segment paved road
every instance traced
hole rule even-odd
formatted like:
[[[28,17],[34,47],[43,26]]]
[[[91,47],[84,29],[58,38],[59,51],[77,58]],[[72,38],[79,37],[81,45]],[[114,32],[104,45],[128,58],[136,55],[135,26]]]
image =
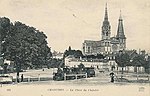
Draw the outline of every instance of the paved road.
[[[25,72],[21,72],[19,73],[24,75],[24,81],[26,82],[30,81],[31,82],[42,80],[40,81],[53,81],[52,76],[53,78],[53,72],[57,71],[55,70],[57,69],[45,69],[44,72],[41,68],[40,70],[28,70]],[[82,83],[80,84],[97,84],[101,83],[99,84],[105,83],[103,84],[107,83],[110,83],[110,77],[109,73],[111,72],[107,72],[101,73],[97,71],[99,70],[96,70],[96,77],[89,78],[85,78],[77,80],[70,80],[66,82],[80,83],[78,84]],[[131,73],[127,73],[125,78],[128,80],[132,81],[136,81],[137,79],[137,77],[135,76],[136,74]],[[10,76],[13,76],[14,82],[16,78],[16,73],[11,73]],[[148,78],[146,77],[142,78],[144,77],[140,78],[138,78],[139,80],[143,79],[141,80],[148,80]],[[117,74],[117,77],[120,78],[120,75],[116,73],[114,74]],[[149,83],[150,81],[150,80],[148,81]],[[117,83],[116,80],[115,83]],[[76,82],[77,81],[79,82]]]
[[[149,96],[150,92],[149,90],[150,88],[150,83],[132,83],[120,82],[110,83],[110,79],[109,72],[104,72],[106,73],[100,73],[96,74],[96,77],[79,79],[77,80],[58,81],[54,81],[52,80],[46,81],[26,82],[3,85],[4,86],[0,87],[0,96]],[[49,76],[49,72],[47,71],[44,72],[40,70],[35,70],[37,71],[29,71],[23,74],[28,74],[29,76],[31,72],[33,74],[37,77],[38,73],[42,73],[44,77],[45,76]]]

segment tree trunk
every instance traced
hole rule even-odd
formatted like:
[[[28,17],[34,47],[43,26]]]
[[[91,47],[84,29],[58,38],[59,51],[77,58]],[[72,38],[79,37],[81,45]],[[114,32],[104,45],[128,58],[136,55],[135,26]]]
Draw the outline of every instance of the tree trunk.
[[[122,82],[123,74],[123,68],[125,67],[122,67],[122,69],[121,80]]]
[[[16,67],[17,75],[16,79],[17,83],[19,83],[19,79],[20,67],[18,63],[18,61],[16,65],[18,65]]]
[[[117,67],[117,75],[118,73],[118,65]]]
[[[123,69],[125,67],[122,67],[122,73],[122,75],[124,70]]]
[[[134,66],[134,73],[137,73],[137,66]]]

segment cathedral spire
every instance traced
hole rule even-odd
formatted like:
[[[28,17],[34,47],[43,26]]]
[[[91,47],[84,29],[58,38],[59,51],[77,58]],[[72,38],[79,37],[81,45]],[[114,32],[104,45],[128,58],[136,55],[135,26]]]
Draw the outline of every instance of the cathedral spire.
[[[120,15],[119,19],[122,20],[122,16],[121,11],[120,9]]]
[[[107,5],[107,2],[106,4],[105,9],[104,22],[103,20],[102,31],[102,40],[105,39],[110,39],[110,33],[111,35],[110,31],[111,27],[109,22],[108,19]]]
[[[119,22],[118,25],[117,36],[116,37],[119,41],[119,50],[125,50],[126,46],[126,38],[124,34],[123,21],[121,13],[121,10],[120,12]]]
[[[120,11],[120,14],[118,26],[117,35],[116,37],[119,39],[120,38],[121,39],[125,39],[126,38],[124,34],[123,21],[121,13],[121,9]]]
[[[105,11],[105,15],[104,20],[108,21],[108,15],[107,8],[107,4],[106,2]]]

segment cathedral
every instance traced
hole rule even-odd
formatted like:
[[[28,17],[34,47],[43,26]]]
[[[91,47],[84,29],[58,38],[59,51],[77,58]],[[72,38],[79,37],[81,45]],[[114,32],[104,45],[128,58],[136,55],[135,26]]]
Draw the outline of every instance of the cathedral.
[[[101,40],[97,41],[89,40],[84,40],[83,44],[82,49],[84,55],[92,55],[101,54],[105,55],[110,54],[114,54],[120,50],[125,50],[126,48],[126,37],[124,33],[123,22],[122,15],[121,17],[121,13],[120,11],[120,16],[118,20],[118,24],[117,35],[113,37],[111,37],[111,26],[108,18],[107,5],[107,3],[105,9],[105,14],[103,24],[101,28],[102,28],[101,34],[102,36]]]

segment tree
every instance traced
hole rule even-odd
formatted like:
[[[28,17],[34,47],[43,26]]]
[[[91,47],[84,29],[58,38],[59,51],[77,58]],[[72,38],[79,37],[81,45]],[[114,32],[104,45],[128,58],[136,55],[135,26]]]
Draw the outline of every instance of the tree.
[[[42,32],[39,31],[32,27],[26,26],[28,25],[23,24],[20,22],[15,22],[15,23],[7,37],[9,37],[10,38],[6,38],[5,42],[4,47],[6,50],[4,51],[5,55],[5,58],[14,61],[17,65],[18,63],[20,64],[16,66],[24,67],[26,69],[27,67],[31,67],[35,66],[36,67],[40,67],[44,64],[46,64],[47,56],[51,56],[50,48],[47,46],[46,35]]]
[[[8,64],[6,63],[4,63],[3,67],[4,71],[4,74],[7,74],[7,70]]]
[[[70,50],[70,47],[69,50],[67,50],[65,51],[63,56],[64,58],[70,55],[72,55],[76,58],[84,57],[83,56],[82,51],[78,50]]]
[[[62,59],[59,59],[53,58],[49,64],[49,67],[53,68],[57,68],[62,67]]]
[[[144,63],[145,72],[149,74],[150,74],[150,56],[148,56],[148,57],[145,64]]]
[[[101,54],[97,54],[97,58],[100,59],[104,59],[105,57],[105,56]]]
[[[139,54],[135,57],[134,57],[131,63],[131,65],[136,67],[136,71],[138,74],[139,69],[138,71],[138,67],[139,67],[143,66],[143,68],[146,63],[145,57]]]
[[[6,17],[2,17],[1,19],[0,17],[0,66],[3,66],[4,64],[3,52],[1,51],[4,49],[3,46],[2,46],[6,37],[6,34],[10,33],[9,32],[9,28],[11,24],[10,25],[10,20],[7,18]]]
[[[124,71],[123,68],[125,67],[130,63],[130,59],[128,54],[124,51],[121,51],[116,55],[115,60],[119,67],[122,67],[122,75]]]
[[[84,64],[80,63],[78,66],[79,69],[83,69],[85,67]]]
[[[14,23],[11,23],[9,19],[4,17],[5,18],[0,18],[0,33],[3,34],[1,40],[2,38],[1,42],[3,41],[2,45],[3,49],[2,50],[3,58],[12,61],[14,61],[16,65],[15,67],[16,67],[17,74],[18,76],[21,69],[25,69],[29,67],[32,68],[40,68],[44,65],[46,65],[49,63],[52,56],[51,52],[50,47],[48,47],[46,39],[47,39],[47,36],[42,32],[33,27],[27,26],[27,25],[22,23],[18,21],[13,24]]]
[[[79,70],[79,72],[82,72],[85,67],[84,64],[80,63],[78,66]]]

